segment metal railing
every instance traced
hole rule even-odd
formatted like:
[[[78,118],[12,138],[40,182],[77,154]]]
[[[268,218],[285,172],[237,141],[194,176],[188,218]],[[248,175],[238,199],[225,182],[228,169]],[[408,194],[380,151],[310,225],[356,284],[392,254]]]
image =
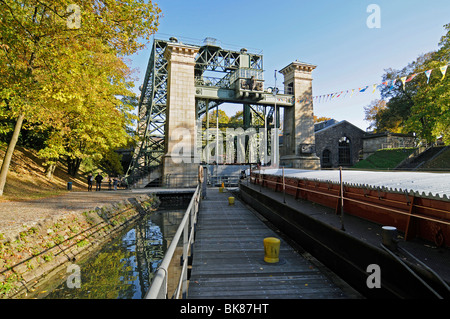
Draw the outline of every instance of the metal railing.
[[[219,186],[223,183],[226,186],[238,186],[240,178],[240,176],[232,175],[211,175],[213,176],[209,176],[209,184],[213,186]]]
[[[170,299],[186,298],[187,294],[188,278],[188,259],[189,249],[194,240],[194,227],[197,221],[197,217],[201,195],[201,184],[199,184],[196,189],[188,207],[167,251],[163,260],[155,274],[149,290],[145,295],[145,299],[169,299],[168,293],[169,269],[179,242],[182,238],[183,249],[181,259],[182,266],[180,275],[177,286]]]
[[[361,207],[365,207],[374,209],[381,211],[392,213],[398,216],[402,216],[408,219],[405,231],[405,239],[409,237],[409,231],[408,227],[409,221],[413,218],[421,222],[428,222],[435,223],[444,233],[444,237],[446,237],[446,231],[450,225],[450,205],[446,204],[444,209],[443,207],[431,204],[432,200],[428,199],[430,203],[426,205],[417,203],[413,194],[410,199],[408,193],[401,194],[397,197],[402,197],[402,200],[386,198],[380,195],[376,196],[365,193],[359,193],[349,190],[352,188],[341,180],[339,189],[332,188],[328,181],[322,181],[292,178],[298,181],[298,185],[292,185],[285,180],[289,178],[284,176],[284,171],[282,176],[276,175],[264,174],[264,170],[256,172],[252,172],[250,178],[250,183],[260,185],[260,192],[263,187],[274,188],[275,192],[279,190],[283,192],[284,202],[286,194],[290,191],[295,190],[295,198],[301,197],[301,192],[325,198],[337,200],[336,213],[338,208],[343,208],[345,202],[348,208],[349,204]],[[418,209],[429,213],[417,212]],[[308,197],[308,200],[313,201],[315,200]],[[370,220],[369,216],[364,217]],[[378,186],[377,191],[381,190]]]

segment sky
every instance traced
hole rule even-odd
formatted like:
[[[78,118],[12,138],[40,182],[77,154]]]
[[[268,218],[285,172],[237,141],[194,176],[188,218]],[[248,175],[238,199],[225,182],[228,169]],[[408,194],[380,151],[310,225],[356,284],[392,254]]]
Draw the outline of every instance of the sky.
[[[160,0],[154,2],[162,9],[162,15],[156,38],[165,40],[174,35],[181,42],[199,44],[207,37],[215,38],[224,49],[239,50],[245,47],[250,52],[263,54],[265,88],[274,86],[274,73],[297,60],[318,66],[313,72],[313,96],[317,96],[379,84],[386,68],[401,69],[420,55],[437,49],[441,37],[445,34],[444,25],[450,23],[450,0],[314,0],[245,1],[237,0]],[[340,121],[346,120],[364,130],[370,125],[365,119],[364,107],[380,97],[378,91],[368,90],[357,95],[342,97],[325,102],[314,101],[314,114],[319,117],[326,116]],[[135,93],[143,81],[151,49],[151,42],[146,49],[131,57],[131,67],[138,70]],[[372,3],[379,7],[379,28],[368,28],[376,13],[367,9]],[[242,109],[242,104],[223,104],[219,107],[231,115]],[[277,73],[277,86],[283,88],[283,75]]]

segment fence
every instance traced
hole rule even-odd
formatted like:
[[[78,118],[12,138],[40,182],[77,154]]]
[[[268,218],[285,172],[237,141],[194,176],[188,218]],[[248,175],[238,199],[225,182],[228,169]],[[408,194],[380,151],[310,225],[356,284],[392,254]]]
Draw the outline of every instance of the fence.
[[[188,263],[190,248],[194,240],[194,228],[197,221],[197,217],[201,195],[201,187],[199,183],[196,189],[182,220],[171,242],[163,260],[155,274],[149,290],[145,296],[145,299],[173,299],[186,298],[187,294],[188,276]],[[181,239],[182,241],[181,271],[173,293],[168,288],[170,283],[169,280],[169,273],[172,269],[171,264],[176,261],[175,257],[178,245]],[[168,293],[172,294],[170,297]],[[170,278],[171,280],[176,278]]]
[[[438,246],[445,246],[450,247],[450,201],[446,199],[435,198],[431,196],[422,195],[417,192],[400,192],[392,191],[386,188],[350,185],[343,183],[335,183],[324,181],[301,179],[290,177],[251,172],[250,182],[265,187],[288,194],[293,195],[296,199],[300,198],[329,207],[334,208],[337,214],[347,213],[382,224],[394,226],[405,233],[405,241],[417,236],[435,243]]]

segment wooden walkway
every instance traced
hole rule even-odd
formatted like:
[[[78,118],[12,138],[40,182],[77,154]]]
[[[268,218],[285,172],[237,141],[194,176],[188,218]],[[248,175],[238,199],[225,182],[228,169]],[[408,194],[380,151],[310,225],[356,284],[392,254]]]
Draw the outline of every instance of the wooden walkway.
[[[228,206],[228,197],[233,195],[227,192],[221,194],[217,188],[208,188],[206,199],[202,200],[199,213],[196,235],[193,250],[193,258],[192,271],[188,291],[188,299],[281,299],[307,298],[323,299],[348,298],[345,293],[320,271],[314,264],[307,260],[298,253],[273,231],[264,224],[258,217],[238,200],[232,206]],[[264,261],[263,239],[267,237],[276,237],[281,240],[280,253],[280,262],[276,264],[269,264]]]

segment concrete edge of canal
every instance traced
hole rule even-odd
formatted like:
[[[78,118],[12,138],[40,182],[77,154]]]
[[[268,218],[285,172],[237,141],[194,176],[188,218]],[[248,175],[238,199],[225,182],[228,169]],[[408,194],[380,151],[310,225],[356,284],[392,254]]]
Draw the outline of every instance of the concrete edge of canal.
[[[0,234],[0,298],[22,298],[35,287],[76,261],[94,252],[107,242],[113,239],[114,235],[118,233],[134,221],[140,216],[156,208],[160,203],[159,199],[154,193],[138,195],[125,200],[84,212],[75,212],[46,219],[13,234]]]
[[[405,298],[409,299],[422,298],[435,298],[433,291],[424,285],[424,280],[447,299],[450,294],[441,283],[425,269],[423,269],[412,263],[407,265],[416,272],[416,275],[406,269],[404,265],[381,248],[362,238],[358,232],[352,235],[334,226],[329,222],[318,220],[319,211],[314,205],[290,199],[289,204],[285,204],[280,193],[261,191],[254,187],[241,184],[239,193],[242,200],[253,208],[276,227],[355,289],[366,298]],[[367,283],[368,273],[366,268],[370,265],[376,265],[383,269],[383,275],[380,289],[372,289]],[[360,219],[354,217],[354,223],[361,223]],[[334,211],[329,217],[335,219]],[[347,227],[351,216],[347,216]],[[311,209],[314,213],[306,213]],[[421,278],[418,279],[417,273]]]

